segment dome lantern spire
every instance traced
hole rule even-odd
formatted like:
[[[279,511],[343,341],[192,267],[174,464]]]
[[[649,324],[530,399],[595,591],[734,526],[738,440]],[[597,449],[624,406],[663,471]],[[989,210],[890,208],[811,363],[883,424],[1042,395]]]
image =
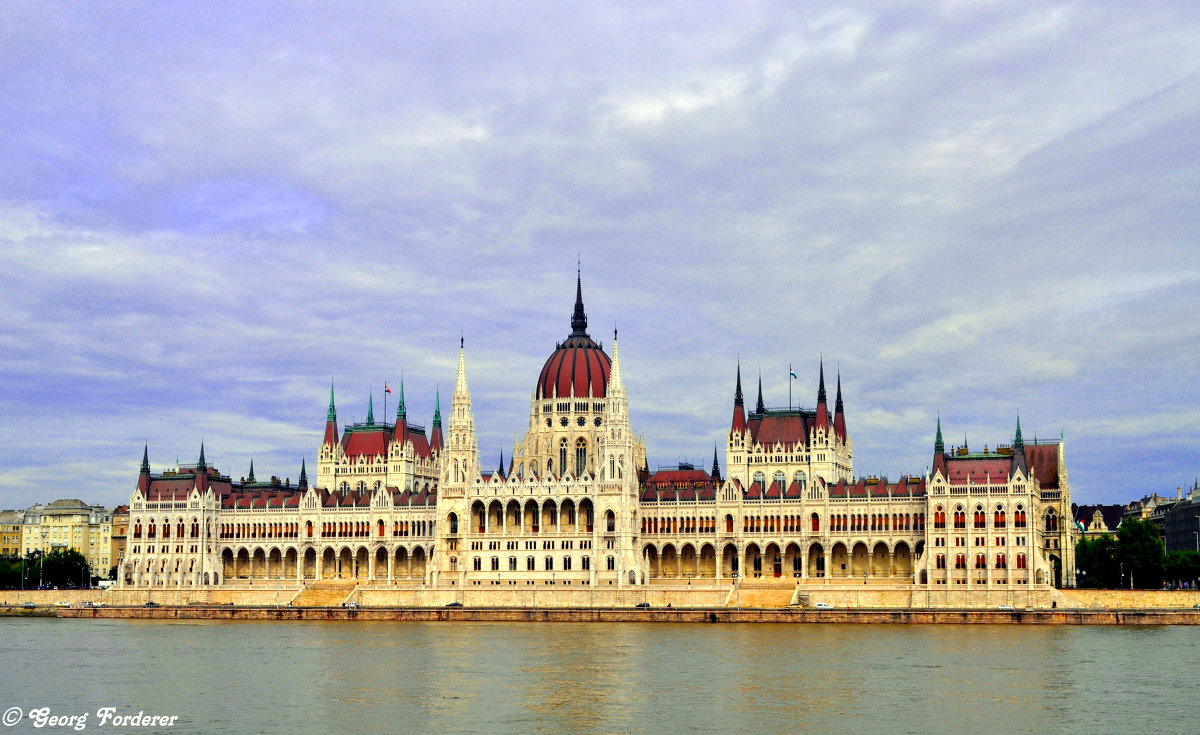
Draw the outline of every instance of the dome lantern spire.
[[[577,289],[576,300],[571,321],[572,332],[571,337],[587,337],[587,319],[582,299],[581,278],[581,271],[577,266]]]

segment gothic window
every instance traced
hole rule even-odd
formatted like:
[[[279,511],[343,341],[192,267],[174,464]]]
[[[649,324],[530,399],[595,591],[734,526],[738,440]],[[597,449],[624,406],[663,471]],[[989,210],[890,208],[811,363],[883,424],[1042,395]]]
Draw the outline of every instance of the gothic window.
[[[499,571],[500,567],[499,566],[499,557],[491,557],[491,571]]]
[[[773,477],[773,484],[777,483],[783,490],[786,480],[786,475],[781,471],[777,471]]]
[[[567,439],[563,437],[560,441],[559,454],[559,464],[560,472],[565,473],[567,470],[568,465],[567,460]]]
[[[609,478],[616,478],[615,461],[614,457],[611,454],[609,457],[609,467],[608,474]]]
[[[806,487],[806,478],[802,472],[796,471],[798,472],[794,473],[793,480],[797,485],[800,491],[804,491]]]
[[[611,510],[607,510],[605,514],[606,522],[606,529],[609,534],[615,532],[615,514]]]
[[[551,571],[554,569],[553,558],[552,556],[546,556],[544,561],[545,563],[545,571]]]
[[[765,475],[761,472],[756,472],[753,479],[753,484],[757,485],[761,493],[765,488]]]
[[[820,528],[820,516],[815,512],[811,514],[811,531],[815,533],[819,532]]]
[[[578,477],[584,474],[587,465],[586,460],[587,456],[586,447],[586,440],[580,436],[575,443],[575,475]]]
[[[564,558],[563,565],[563,571],[571,571],[572,567],[572,558],[568,556]]]
[[[456,513],[450,513],[449,516],[450,535],[458,535],[458,519]]]
[[[473,557],[473,571],[481,571],[482,567],[482,561],[480,557]]]

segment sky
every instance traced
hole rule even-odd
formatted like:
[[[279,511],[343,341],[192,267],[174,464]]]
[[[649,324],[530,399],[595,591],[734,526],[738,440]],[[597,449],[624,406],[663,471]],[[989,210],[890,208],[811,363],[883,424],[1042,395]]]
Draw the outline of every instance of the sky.
[[[644,433],[650,466],[709,462],[728,431],[738,359],[752,400],[760,372],[767,405],[787,406],[790,367],[794,402],[812,407],[822,358],[829,381],[840,371],[857,474],[896,476],[927,472],[939,415],[948,444],[980,449],[1010,442],[1018,414],[1026,440],[1063,437],[1073,501],[1110,504],[1190,487],[1200,472],[1200,8],[1191,2],[920,2],[552,3],[2,3],[0,18],[0,508],[19,508],[65,496],[112,506],[129,500],[145,444],[155,472],[205,456],[223,473],[292,478],[316,461],[332,378],[341,422],[364,420],[370,395],[383,417],[383,385],[404,382],[409,421],[429,423],[437,390],[448,405],[462,334],[481,454],[490,469],[528,427],[530,394],[543,362],[569,332],[578,263],[591,334],[609,348],[616,327],[634,429]]]

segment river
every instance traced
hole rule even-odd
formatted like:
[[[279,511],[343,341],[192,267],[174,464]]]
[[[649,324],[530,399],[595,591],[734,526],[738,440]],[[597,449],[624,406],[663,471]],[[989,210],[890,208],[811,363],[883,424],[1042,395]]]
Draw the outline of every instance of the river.
[[[0,709],[21,708],[23,721],[0,732],[67,732],[69,727],[32,727],[29,711],[48,706],[54,716],[88,714],[84,731],[120,731],[98,722],[97,709],[113,706],[117,715],[176,715],[173,728],[137,727],[138,732],[237,733],[707,733],[1080,733],[1103,732],[1196,733],[1194,704],[1200,696],[1196,654],[1200,631],[1190,627],[676,624],[383,623],[80,620],[0,618]]]

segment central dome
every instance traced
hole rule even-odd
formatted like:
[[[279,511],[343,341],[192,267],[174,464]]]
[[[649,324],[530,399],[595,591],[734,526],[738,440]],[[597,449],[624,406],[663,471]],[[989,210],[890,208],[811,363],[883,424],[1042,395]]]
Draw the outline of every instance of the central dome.
[[[601,398],[605,396],[611,368],[611,359],[587,333],[587,321],[582,301],[581,280],[577,277],[577,297],[571,322],[572,332],[566,341],[560,344],[547,360],[541,371],[536,389],[536,399],[576,397]]]

